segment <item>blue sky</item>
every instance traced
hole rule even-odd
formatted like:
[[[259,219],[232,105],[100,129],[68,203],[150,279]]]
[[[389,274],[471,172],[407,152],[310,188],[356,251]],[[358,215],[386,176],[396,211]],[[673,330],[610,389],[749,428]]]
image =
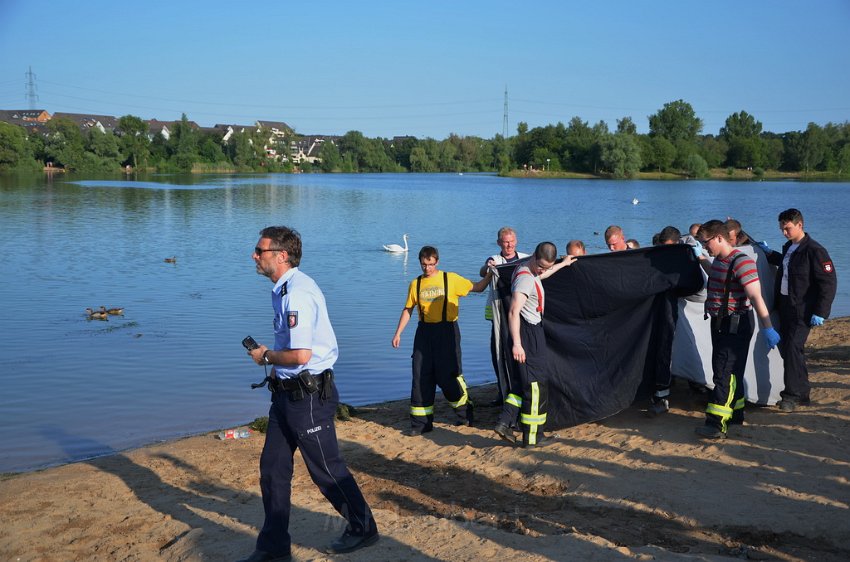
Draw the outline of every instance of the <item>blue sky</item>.
[[[704,122],[703,132],[716,134],[731,113],[747,110],[773,132],[805,129],[806,124],[850,121],[850,0],[620,0],[517,2],[465,0],[393,1],[245,2],[194,1],[0,0],[0,109],[28,108],[25,74],[30,66],[36,77],[38,107],[48,111],[138,116],[163,120],[179,119],[182,113],[205,127],[218,123],[250,124],[257,120],[285,121],[302,134],[341,134],[355,129],[370,137],[404,135],[442,139],[452,133],[490,138],[502,132],[506,86],[510,135],[521,120],[533,127],[569,121],[574,115],[592,124],[602,120],[614,131],[617,119],[630,115],[642,133],[648,130],[647,117],[671,101],[684,99]]]

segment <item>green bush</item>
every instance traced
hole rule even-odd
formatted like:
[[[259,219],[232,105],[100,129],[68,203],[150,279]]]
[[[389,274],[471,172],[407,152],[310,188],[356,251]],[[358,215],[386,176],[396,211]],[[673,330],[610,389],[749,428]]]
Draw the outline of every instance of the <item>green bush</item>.
[[[685,171],[690,178],[701,178],[708,177],[709,171],[706,161],[700,156],[692,153],[687,158],[685,162]]]
[[[248,425],[249,429],[262,433],[266,433],[268,426],[268,421],[269,421],[267,416],[256,418],[256,419]]]

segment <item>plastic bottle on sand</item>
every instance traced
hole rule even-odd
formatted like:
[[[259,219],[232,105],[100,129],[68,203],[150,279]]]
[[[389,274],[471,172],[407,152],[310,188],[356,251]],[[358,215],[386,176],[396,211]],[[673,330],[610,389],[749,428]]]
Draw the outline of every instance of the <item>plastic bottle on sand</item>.
[[[217,436],[219,440],[238,439],[246,438],[250,437],[251,433],[249,429],[241,428],[237,428],[235,429],[230,429],[219,432]]]

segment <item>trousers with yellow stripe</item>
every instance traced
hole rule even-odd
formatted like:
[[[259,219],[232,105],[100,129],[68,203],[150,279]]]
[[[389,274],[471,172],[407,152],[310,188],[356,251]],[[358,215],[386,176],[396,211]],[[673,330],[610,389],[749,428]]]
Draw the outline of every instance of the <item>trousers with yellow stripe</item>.
[[[419,321],[414,339],[412,361],[413,380],[412,384],[410,416],[412,429],[421,432],[426,432],[432,430],[435,395],[437,385],[456,413],[458,424],[471,423],[473,404],[469,398],[465,381],[462,375],[462,365],[460,332],[456,322],[446,322],[428,323]]]
[[[523,433],[523,446],[536,446],[542,437],[547,417],[547,390],[548,350],[542,323],[534,325],[520,319],[520,336],[527,360],[523,363],[514,363],[522,394],[517,394],[517,389],[512,388],[507,395],[498,421],[511,427],[519,414],[520,427]]]
[[[716,427],[725,433],[729,424],[743,423],[744,417],[745,396],[743,380],[748,358],[750,342],[754,332],[754,318],[753,311],[739,315],[736,328],[731,328],[735,333],[730,332],[730,326],[735,325],[729,321],[729,317],[719,322],[713,322],[711,333],[713,381],[714,385],[706,411],[706,424]]]

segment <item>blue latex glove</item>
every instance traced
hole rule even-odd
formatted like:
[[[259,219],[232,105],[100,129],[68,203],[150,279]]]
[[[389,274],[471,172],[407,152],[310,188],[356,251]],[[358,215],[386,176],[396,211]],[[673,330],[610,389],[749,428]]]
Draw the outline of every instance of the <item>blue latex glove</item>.
[[[810,326],[814,327],[817,326],[822,326],[824,322],[824,318],[813,314],[810,320]]]
[[[700,259],[702,252],[701,248],[697,246],[691,246],[692,249],[694,254],[697,259]]]
[[[764,334],[768,344],[769,348],[773,349],[778,344],[780,340],[780,336],[774,328],[770,327],[771,328],[766,328],[762,331]]]
[[[763,252],[767,254],[771,253],[771,250],[768,246],[765,241],[760,241],[755,243]]]

